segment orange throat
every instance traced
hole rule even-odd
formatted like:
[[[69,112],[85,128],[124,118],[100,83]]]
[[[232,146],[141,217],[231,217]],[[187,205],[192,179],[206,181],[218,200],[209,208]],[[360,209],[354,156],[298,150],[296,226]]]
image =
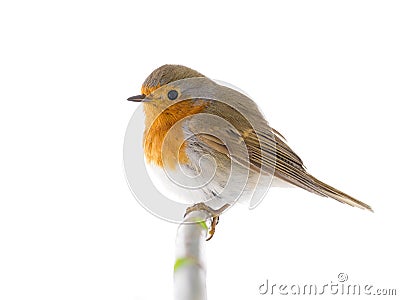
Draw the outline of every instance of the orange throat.
[[[190,100],[186,100],[173,105],[162,111],[154,105],[150,103],[144,103],[145,123],[145,128],[143,146],[147,163],[152,163],[160,167],[167,167],[174,170],[178,163],[183,164],[187,163],[189,160],[186,153],[187,142],[185,140],[183,128],[183,119],[189,116],[202,112],[207,105],[206,101],[200,100],[195,100],[196,104]]]

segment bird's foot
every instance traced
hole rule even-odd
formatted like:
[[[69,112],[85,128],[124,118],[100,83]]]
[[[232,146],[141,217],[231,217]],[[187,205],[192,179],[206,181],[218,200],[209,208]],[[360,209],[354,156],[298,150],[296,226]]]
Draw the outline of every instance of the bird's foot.
[[[217,223],[218,225],[219,217],[222,213],[224,211],[231,205],[227,204],[216,210],[208,206],[205,203],[201,202],[197,203],[190,207],[188,207],[185,213],[185,217],[188,213],[195,211],[199,211],[203,210],[207,212],[211,215],[212,219],[211,223],[211,227],[208,233],[209,237],[205,240],[209,241],[213,236],[215,232],[216,227]]]

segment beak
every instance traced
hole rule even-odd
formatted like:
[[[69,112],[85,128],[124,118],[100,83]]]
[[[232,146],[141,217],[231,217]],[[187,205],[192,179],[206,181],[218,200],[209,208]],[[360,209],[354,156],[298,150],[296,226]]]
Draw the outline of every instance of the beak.
[[[146,95],[142,94],[140,95],[130,97],[127,99],[128,101],[139,102],[147,102],[143,100],[146,98]]]

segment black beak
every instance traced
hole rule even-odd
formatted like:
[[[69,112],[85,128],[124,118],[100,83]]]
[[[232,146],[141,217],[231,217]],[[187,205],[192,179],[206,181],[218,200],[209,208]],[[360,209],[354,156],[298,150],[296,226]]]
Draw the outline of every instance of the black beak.
[[[142,94],[141,95],[133,96],[128,98],[127,100],[129,101],[138,102],[142,102],[146,97],[146,95]]]

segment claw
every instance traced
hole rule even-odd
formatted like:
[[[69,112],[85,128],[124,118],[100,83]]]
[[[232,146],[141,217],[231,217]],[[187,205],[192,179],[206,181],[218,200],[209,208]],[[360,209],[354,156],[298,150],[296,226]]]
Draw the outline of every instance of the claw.
[[[216,226],[218,224],[219,216],[215,217],[213,217],[212,220],[211,227],[209,233],[209,237],[205,240],[207,241],[211,240],[211,239],[213,236],[215,232]]]
[[[209,231],[209,237],[205,240],[209,241],[213,236],[215,232],[216,226],[218,224],[219,220],[219,215],[231,205],[227,204],[216,210],[213,209],[202,202],[199,203],[197,203],[190,207],[188,207],[186,211],[184,216],[186,217],[188,213],[195,211],[203,210],[208,212],[212,217],[211,227]]]

